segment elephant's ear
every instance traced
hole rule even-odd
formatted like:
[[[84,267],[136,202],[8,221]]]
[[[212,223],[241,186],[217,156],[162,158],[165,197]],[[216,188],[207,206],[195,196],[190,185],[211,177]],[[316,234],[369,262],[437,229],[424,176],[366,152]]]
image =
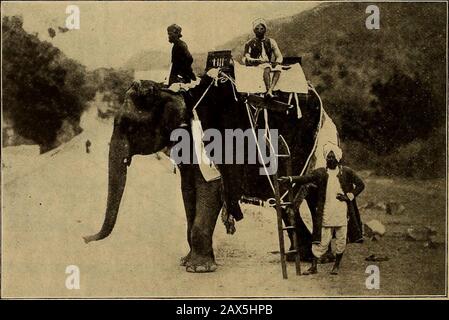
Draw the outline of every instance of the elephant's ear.
[[[128,90],[132,89],[134,92],[138,92],[140,87],[140,81],[138,81],[134,80],[131,84],[129,89]]]
[[[140,103],[140,94],[141,88],[140,90],[141,85],[140,81],[133,81],[128,89],[125,94],[125,104],[129,102],[129,98],[133,103],[137,108]]]
[[[145,110],[150,110],[154,108],[156,104],[160,103],[161,95],[161,90],[160,85],[152,81],[148,80],[143,80],[145,81],[141,81],[139,88],[139,95],[142,99],[143,105],[138,107],[140,107]]]

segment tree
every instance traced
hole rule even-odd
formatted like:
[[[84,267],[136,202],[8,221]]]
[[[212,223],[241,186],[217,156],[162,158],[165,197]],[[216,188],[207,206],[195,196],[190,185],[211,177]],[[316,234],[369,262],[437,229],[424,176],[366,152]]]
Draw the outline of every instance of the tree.
[[[375,82],[372,87],[372,93],[376,98],[370,102],[370,110],[364,115],[367,133],[364,137],[371,141],[376,151],[381,154],[387,154],[399,147],[407,144],[416,139],[427,139],[434,128],[441,124],[439,105],[433,102],[432,96],[430,90],[417,76],[412,77],[397,71],[393,75],[386,83]]]
[[[22,136],[35,142],[40,145],[42,150],[47,150],[52,147],[55,142],[57,133],[65,119],[77,126],[81,114],[86,107],[88,101],[94,97],[94,88],[87,86],[85,67],[73,60],[69,59],[57,48],[47,41],[40,41],[37,35],[27,33],[23,28],[23,18],[16,16],[11,17],[5,16],[2,20],[3,58],[2,72],[3,92],[3,108],[5,117],[12,121],[15,131]]]

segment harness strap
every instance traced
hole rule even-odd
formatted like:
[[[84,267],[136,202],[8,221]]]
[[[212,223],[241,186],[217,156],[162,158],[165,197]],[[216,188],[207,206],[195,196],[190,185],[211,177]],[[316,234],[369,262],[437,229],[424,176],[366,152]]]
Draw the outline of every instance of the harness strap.
[[[272,182],[266,166],[263,160],[262,153],[259,145],[257,142],[257,137],[255,132],[254,125],[252,121],[251,112],[250,114],[249,104],[245,101],[248,117],[251,127],[254,138],[256,143],[256,147],[261,161],[267,178],[273,192],[274,193],[275,193],[275,189],[273,184]]]
[[[192,110],[192,112],[197,112],[195,111],[198,106],[202,100],[206,95],[208,91],[214,82],[214,81],[213,79],[207,88],[199,99],[195,105]]]
[[[317,146],[318,140],[318,135],[320,130],[322,126],[323,118],[323,106],[321,98],[317,92],[316,91],[314,87],[309,85],[309,88],[315,93],[319,100],[320,104],[320,117],[318,125],[318,129],[315,135],[314,144],[314,145],[310,153],[302,170],[301,171],[300,176],[302,176],[309,165],[311,158],[315,152]],[[288,194],[288,190],[281,196],[281,200]],[[293,182],[292,187],[296,186]]]

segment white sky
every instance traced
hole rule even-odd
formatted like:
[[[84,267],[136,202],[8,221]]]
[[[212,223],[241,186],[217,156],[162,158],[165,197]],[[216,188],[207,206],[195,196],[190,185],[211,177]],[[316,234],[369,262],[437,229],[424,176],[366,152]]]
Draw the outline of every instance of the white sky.
[[[143,50],[152,49],[169,53],[171,46],[167,41],[166,27],[175,22],[183,27],[183,37],[192,52],[204,52],[212,50],[217,46],[237,36],[251,31],[251,22],[256,18],[262,17],[268,20],[293,15],[317,5],[317,2],[269,1],[241,1],[237,2],[213,1],[190,2],[186,1],[116,2],[61,2],[2,2],[2,15],[22,15],[24,19],[24,29],[29,32],[38,32],[40,39],[51,41],[68,56],[77,60],[90,68],[105,67],[120,67],[131,56]],[[80,30],[73,30],[66,33],[58,33],[53,40],[48,35],[47,28],[52,27],[64,26],[67,15],[65,11],[68,4],[76,4],[80,9]]]

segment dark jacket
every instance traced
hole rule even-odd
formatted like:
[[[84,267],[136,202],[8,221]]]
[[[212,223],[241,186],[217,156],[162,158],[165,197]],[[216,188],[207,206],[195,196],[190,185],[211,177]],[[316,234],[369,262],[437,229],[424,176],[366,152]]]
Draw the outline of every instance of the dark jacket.
[[[173,44],[172,51],[172,55],[171,60],[172,64],[169,81],[169,84],[182,82],[183,83],[187,83],[193,80],[196,80],[196,77],[192,69],[193,58],[188,49],[187,44],[183,41],[179,39]]]
[[[253,59],[259,58],[262,53],[262,46],[263,44],[266,53],[270,61],[271,61],[273,52],[271,44],[271,39],[266,37],[263,41],[257,38],[254,38],[250,40],[245,44],[244,54],[245,54],[249,53],[251,58],[255,58]]]
[[[348,242],[361,242],[363,239],[362,225],[359,212],[357,205],[356,198],[364,189],[365,185],[361,179],[353,170],[348,167],[342,166],[340,172],[337,176],[340,182],[343,193],[352,193],[355,197],[353,201],[348,201]],[[328,176],[326,168],[319,168],[306,175],[292,177],[292,181],[300,185],[312,183],[316,186],[317,198],[317,202],[315,214],[312,215],[313,227],[312,242],[320,242],[321,238],[321,231],[323,214],[325,201]]]

